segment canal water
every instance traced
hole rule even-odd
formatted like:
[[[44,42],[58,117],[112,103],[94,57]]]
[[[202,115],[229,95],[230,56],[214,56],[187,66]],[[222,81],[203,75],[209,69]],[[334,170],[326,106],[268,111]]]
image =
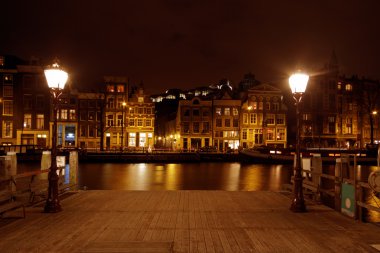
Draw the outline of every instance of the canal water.
[[[170,163],[166,164],[162,163],[80,163],[78,171],[78,186],[80,189],[97,190],[215,190],[238,191],[251,191],[266,190],[275,191],[282,190],[283,184],[289,184],[293,170],[293,165],[250,164],[246,164],[226,162],[218,162],[216,163],[209,162],[205,163]],[[361,181],[366,181],[370,172],[377,169],[376,165],[363,167],[359,166],[358,174]],[[18,173],[39,169],[40,164],[18,163]],[[376,198],[371,193],[367,193],[367,201],[376,206],[380,206],[380,200]],[[380,222],[380,213],[371,212],[367,216],[369,220]],[[334,176],[334,165],[323,167],[323,172]],[[332,203],[324,203],[328,205]]]

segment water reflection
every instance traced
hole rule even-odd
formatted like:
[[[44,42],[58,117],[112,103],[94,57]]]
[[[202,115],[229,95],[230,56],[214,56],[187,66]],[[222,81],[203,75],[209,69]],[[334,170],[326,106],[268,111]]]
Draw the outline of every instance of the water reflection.
[[[81,188],[85,186],[89,189],[107,189],[130,190],[225,190],[229,191],[242,190],[252,191],[255,190],[280,190],[282,185],[289,182],[292,169],[291,166],[277,165],[248,164],[232,163],[198,163],[194,164],[190,163],[178,164],[157,164],[153,163],[145,164],[124,164],[120,163],[92,164],[89,163],[85,164],[80,164],[79,173],[79,185]]]

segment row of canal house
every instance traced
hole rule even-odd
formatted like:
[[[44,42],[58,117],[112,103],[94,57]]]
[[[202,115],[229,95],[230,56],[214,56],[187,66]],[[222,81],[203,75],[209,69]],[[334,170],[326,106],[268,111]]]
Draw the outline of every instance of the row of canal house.
[[[59,99],[57,114],[57,146],[64,148],[113,149],[140,148],[147,148],[153,146],[154,134],[154,105],[142,87],[130,87],[127,78],[107,76],[97,88],[97,91],[87,92],[80,92],[73,88],[73,83],[68,83]],[[27,62],[13,56],[0,56],[0,111],[0,142],[2,146],[24,145],[46,148],[51,147],[51,142],[53,118],[51,97],[41,65],[38,59],[32,59]]]
[[[58,122],[58,145],[65,148],[78,147],[93,149],[145,149],[153,146],[174,149],[198,149],[205,146],[213,146],[221,150],[236,149],[240,147],[252,147],[256,145],[265,145],[282,147],[294,142],[294,138],[290,138],[295,131],[294,105],[288,111],[286,104],[292,105],[290,95],[269,84],[261,84],[249,73],[234,91],[228,82],[187,91],[176,90],[175,94],[169,93],[157,96],[148,96],[142,86],[131,87],[127,78],[119,77],[105,77],[102,83],[91,92],[80,92],[74,89],[72,81],[67,85],[60,99],[57,118]],[[380,142],[379,120],[380,88],[379,81],[355,77],[346,78],[340,75],[335,54],[321,72],[325,74],[310,79],[301,107],[301,141],[303,146],[316,147],[364,148],[367,144]],[[34,145],[42,148],[51,147],[52,117],[51,99],[41,63],[36,58],[26,62],[14,57],[0,56],[0,145]]]
[[[233,91],[231,86],[228,83],[223,85],[219,85],[212,87],[205,87],[196,89],[192,92],[183,93],[178,103],[177,109],[165,125],[165,131],[162,136],[158,136],[162,145],[172,149],[181,150],[198,150],[203,147],[211,146],[215,147],[220,151],[224,151],[242,148],[250,148],[256,145],[264,145],[280,147],[287,147],[287,130],[286,119],[287,107],[284,103],[282,97],[282,91],[268,84],[261,84],[253,85],[248,89],[240,94]]]

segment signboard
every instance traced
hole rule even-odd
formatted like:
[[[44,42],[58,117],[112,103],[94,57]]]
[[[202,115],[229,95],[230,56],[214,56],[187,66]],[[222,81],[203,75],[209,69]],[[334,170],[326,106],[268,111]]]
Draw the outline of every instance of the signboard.
[[[342,192],[341,207],[341,211],[344,215],[345,214],[350,217],[354,217],[355,215],[355,190],[353,185],[345,183],[342,183]]]

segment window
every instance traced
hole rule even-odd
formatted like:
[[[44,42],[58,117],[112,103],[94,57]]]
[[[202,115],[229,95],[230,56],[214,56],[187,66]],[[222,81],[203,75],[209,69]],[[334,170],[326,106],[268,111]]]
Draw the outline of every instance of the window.
[[[193,109],[193,115],[194,117],[198,117],[200,114],[199,109]]]
[[[259,102],[259,108],[257,109],[262,110],[263,110],[263,102]]]
[[[233,127],[239,127],[239,119],[233,119]]]
[[[273,114],[267,114],[267,118],[266,123],[269,125],[273,125],[275,122],[275,115]]]
[[[306,113],[302,115],[303,120],[306,121],[311,120],[312,119],[311,114],[307,113]]]
[[[76,120],[76,113],[75,109],[69,109],[69,119],[72,120]]]
[[[353,90],[353,86],[350,84],[346,84],[345,87],[346,91],[352,91]]]
[[[107,126],[113,126],[114,125],[113,121],[114,121],[113,115],[108,115],[107,118]]]
[[[216,127],[222,127],[222,119],[216,119]]]
[[[143,107],[138,107],[138,114],[142,115],[144,112]]]
[[[129,133],[128,146],[133,147],[137,146],[136,145],[136,133]]]
[[[230,119],[225,119],[225,127],[231,127],[230,123]]]
[[[114,92],[115,90],[114,85],[107,85],[107,92]]]
[[[138,103],[143,103],[144,101],[144,97],[138,97]]]
[[[6,138],[12,138],[13,124],[13,122],[11,121],[3,121],[3,137]]]
[[[13,114],[13,101],[11,100],[4,100],[3,105],[3,115],[5,115],[12,116]]]
[[[285,140],[285,129],[281,128],[278,128],[277,131],[277,140],[283,140],[281,141]]]
[[[33,103],[32,102],[32,96],[30,95],[24,95],[24,99],[23,103],[24,105],[24,109],[29,110],[33,109],[32,108]]]
[[[117,126],[122,126],[123,124],[123,115],[117,115]]]
[[[113,98],[109,98],[107,102],[108,108],[114,108],[115,104],[115,102]]]
[[[243,129],[242,132],[242,138],[243,140],[247,140],[248,139],[247,136],[248,138],[247,129]]]
[[[86,121],[87,119],[87,112],[85,111],[81,111],[80,114],[80,120],[82,121]]]
[[[257,110],[258,109],[257,104],[257,102],[253,102],[252,105],[253,110]]]
[[[267,140],[274,140],[275,135],[274,134],[274,129],[270,128],[268,128],[267,131]]]
[[[184,112],[184,116],[190,116],[190,110],[189,109],[185,109]]]
[[[210,126],[209,122],[203,122],[203,128],[202,132],[205,133],[209,133],[210,127]]]
[[[199,122],[193,122],[193,133],[199,133],[200,131],[200,127]]]
[[[238,116],[238,108],[235,108],[234,106],[233,111],[233,116]]]
[[[4,84],[12,85],[13,83],[13,75],[11,74],[4,74],[3,79]]]
[[[36,128],[39,129],[44,129],[44,114],[37,114],[36,117]]]
[[[251,113],[250,116],[250,124],[257,124],[257,114],[255,114]]]
[[[202,111],[202,116],[204,117],[208,117],[210,115],[210,111],[207,109],[206,109]]]
[[[67,109],[62,109],[61,112],[61,119],[67,120],[68,118],[68,113]]]
[[[243,124],[248,124],[248,115],[249,114],[245,113],[243,115]]]
[[[230,116],[230,108],[224,108],[224,115],[226,116]]]
[[[266,110],[270,110],[270,102],[266,102]]]
[[[86,126],[87,125],[81,125],[80,128],[80,137],[86,137],[86,131],[87,133],[86,129],[87,131]]]
[[[352,134],[352,117],[347,117],[346,120],[346,133],[348,134]]]
[[[152,108],[146,108],[146,114],[150,115],[151,113],[152,115]]]
[[[276,124],[279,125],[284,125],[285,123],[285,115],[281,114],[280,114],[276,116]]]
[[[151,127],[152,126],[151,121],[151,119],[146,119],[145,122],[145,126],[147,127]]]
[[[137,118],[137,125],[138,127],[142,127],[143,125],[143,119],[139,118],[138,120]]]
[[[189,122],[183,122],[183,133],[189,133]]]
[[[272,109],[276,111],[280,110],[279,109],[279,103],[273,103],[272,105]]]
[[[121,93],[124,92],[124,85],[120,84],[118,85],[117,86],[117,92]]]
[[[24,114],[24,117],[23,128],[29,128],[27,129],[31,128],[32,120],[32,115],[30,114]]]
[[[89,125],[89,129],[88,136],[91,137],[95,137],[95,127],[93,125]]]
[[[216,115],[221,115],[221,108],[216,108],[216,109],[215,113],[216,111]]]
[[[37,95],[36,98],[36,109],[43,109],[44,107],[44,100],[45,100],[44,96],[40,95]]]
[[[6,97],[13,97],[13,86],[4,86],[3,89],[3,96]]]
[[[135,126],[135,120],[132,118],[130,118],[129,121],[129,126]]]

